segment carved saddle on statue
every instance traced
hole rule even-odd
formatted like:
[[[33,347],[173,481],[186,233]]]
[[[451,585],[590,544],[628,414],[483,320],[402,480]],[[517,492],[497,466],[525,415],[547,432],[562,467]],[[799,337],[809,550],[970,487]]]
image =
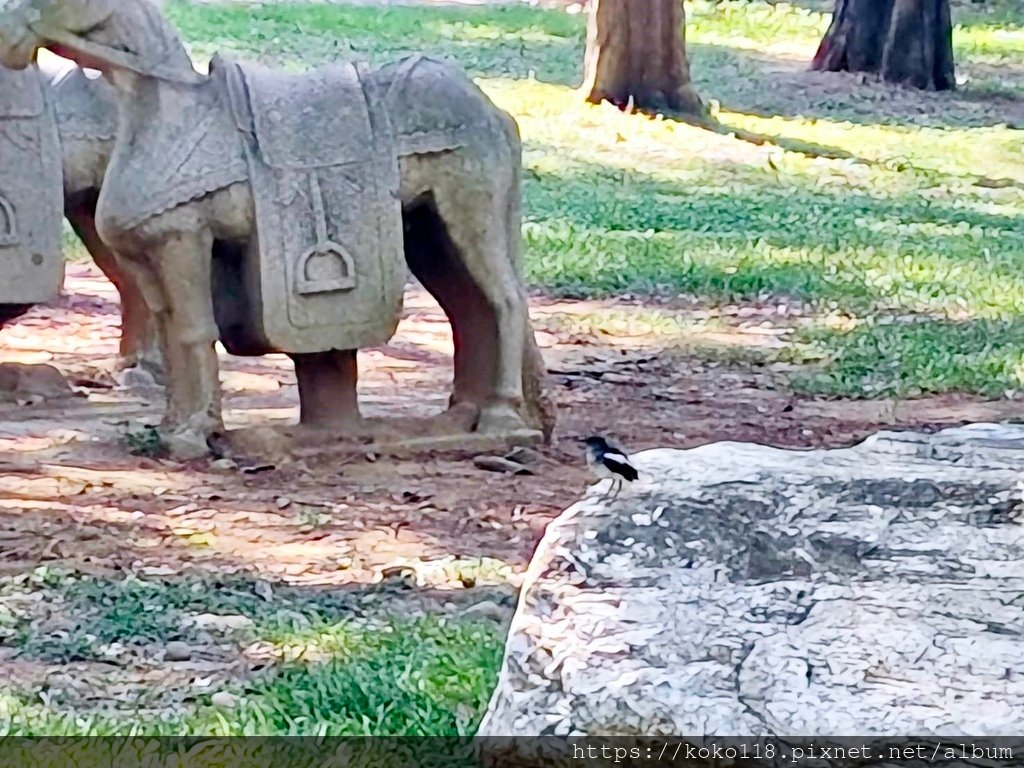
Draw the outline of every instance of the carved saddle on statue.
[[[256,234],[245,257],[244,286],[249,305],[249,335],[259,339],[258,345],[290,354],[371,347],[388,341],[395,332],[401,311],[406,280],[397,152],[382,100],[367,92],[374,87],[359,64],[345,63],[302,74],[291,74],[217,57],[210,64],[210,76],[222,82],[245,147],[255,208]]]
[[[54,109],[48,98],[40,72],[34,66],[20,72],[0,68],[0,262],[4,276],[0,283],[0,304],[31,304],[51,301],[59,295],[63,279],[63,257],[61,243],[63,215],[63,171],[60,141]]]

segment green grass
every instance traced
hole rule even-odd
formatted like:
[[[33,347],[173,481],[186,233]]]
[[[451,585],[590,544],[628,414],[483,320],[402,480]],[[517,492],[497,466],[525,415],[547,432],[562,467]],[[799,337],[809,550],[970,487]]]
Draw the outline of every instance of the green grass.
[[[928,392],[937,393],[966,390],[997,398],[1010,393],[1018,394],[1024,377],[1024,321],[1018,318],[1007,320],[976,320],[960,322],[883,317],[863,321],[851,329],[840,331],[817,327],[805,333],[802,340],[832,362],[824,372],[801,374],[793,382],[798,390],[810,392],[827,391],[841,396],[858,397],[884,395],[894,392],[911,397]]]
[[[318,65],[324,61],[341,56],[383,61],[426,50],[433,55],[455,58],[474,74],[526,77],[533,71],[542,79],[574,77],[566,65],[582,51],[581,29],[578,20],[564,14],[546,13],[519,7],[481,8],[392,8],[352,7],[315,4],[274,4],[251,9],[235,5],[211,6],[177,2],[170,7],[171,16],[189,43],[196,58],[206,58],[218,51],[243,57],[254,57],[292,69]]]
[[[328,735],[335,736],[400,735],[463,736],[473,733],[495,683],[503,641],[495,623],[427,614],[406,616],[379,611],[372,596],[345,592],[321,592],[279,587],[271,603],[257,596],[252,582],[239,577],[215,583],[197,580],[156,581],[133,579],[113,581],[40,568],[34,574],[0,580],[0,648],[11,647],[23,664],[86,664],[89,690],[48,691],[44,699],[26,687],[6,686],[0,698],[0,735]],[[151,667],[169,642],[184,641],[201,654],[226,660],[215,684],[201,690],[185,681],[166,690],[140,682],[125,687],[123,677],[102,670],[136,666]],[[186,620],[197,613],[247,617],[248,625],[234,629],[200,629]],[[232,659],[259,648],[261,658],[239,668]],[[215,692],[231,693],[235,703],[227,709],[211,700]],[[174,663],[163,661],[166,672],[173,672]]]

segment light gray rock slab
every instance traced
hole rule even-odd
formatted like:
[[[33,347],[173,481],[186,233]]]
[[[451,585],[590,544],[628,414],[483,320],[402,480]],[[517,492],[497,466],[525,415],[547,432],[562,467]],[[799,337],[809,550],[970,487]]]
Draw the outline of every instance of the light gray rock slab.
[[[930,434],[881,433],[850,449],[797,451],[727,441],[688,450],[653,449],[633,456],[642,478],[615,500],[584,499],[551,523],[528,571],[509,635],[499,681],[478,734],[492,736],[583,735],[992,735],[1024,732],[1024,519],[1019,482],[1024,464],[1024,426],[982,424]]]

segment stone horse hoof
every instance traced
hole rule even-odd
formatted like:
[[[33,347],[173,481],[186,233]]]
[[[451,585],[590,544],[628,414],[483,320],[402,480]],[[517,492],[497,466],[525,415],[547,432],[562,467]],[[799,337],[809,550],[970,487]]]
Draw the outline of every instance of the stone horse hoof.
[[[132,371],[139,373],[159,386],[164,386],[166,382],[165,366],[163,358],[159,350],[143,350],[127,356],[120,357],[115,366],[115,373],[119,375],[127,374]]]
[[[207,431],[192,427],[185,427],[164,435],[163,441],[171,457],[175,459],[184,461],[204,458],[210,456],[212,452]]]
[[[493,404],[482,407],[475,431],[484,434],[506,434],[526,430],[527,426],[522,417],[515,408],[507,404]]]
[[[119,386],[132,390],[147,391],[162,388],[165,384],[161,372],[154,372],[146,366],[137,364],[119,370],[114,377]]]

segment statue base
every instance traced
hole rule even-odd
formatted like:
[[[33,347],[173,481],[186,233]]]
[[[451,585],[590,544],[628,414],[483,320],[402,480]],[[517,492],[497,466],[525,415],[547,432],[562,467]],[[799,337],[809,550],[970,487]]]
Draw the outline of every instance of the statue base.
[[[339,457],[352,456],[383,456],[402,458],[425,453],[456,453],[474,454],[503,452],[515,447],[543,444],[543,434],[538,430],[522,429],[499,433],[487,433],[470,431],[447,414],[431,418],[366,418],[353,425],[320,427],[302,425],[245,427],[228,431],[227,444],[233,457],[248,457],[262,461],[280,462],[293,461],[329,454]]]

